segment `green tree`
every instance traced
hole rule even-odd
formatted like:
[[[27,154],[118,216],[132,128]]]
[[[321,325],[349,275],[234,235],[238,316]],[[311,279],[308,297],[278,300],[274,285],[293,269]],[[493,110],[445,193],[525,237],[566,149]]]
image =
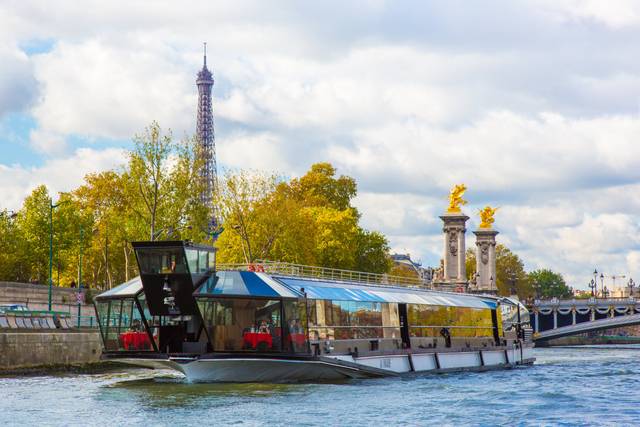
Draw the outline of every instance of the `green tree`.
[[[357,193],[357,185],[353,178],[345,176],[335,177],[336,171],[334,167],[329,163],[318,163],[311,166],[311,169],[303,176],[297,179],[293,179],[289,186],[291,193],[299,200],[304,201],[305,206],[318,206],[329,207],[339,210],[344,210],[352,208],[351,201]]]
[[[12,281],[24,281],[29,279],[25,274],[23,261],[24,251],[24,246],[16,222],[17,214],[7,210],[4,210],[0,212],[0,278]]]
[[[533,289],[529,278],[524,269],[524,264],[518,255],[514,253],[505,246],[501,244],[496,244],[496,284],[499,295],[508,296],[512,294],[514,290],[520,298],[527,298],[533,296]],[[466,253],[467,279],[472,280],[476,272],[476,255],[474,249],[468,249]]]
[[[20,210],[16,219],[16,224],[23,241],[26,250],[20,253],[25,269],[25,274],[24,278],[33,281],[40,283],[47,283],[48,277],[49,247],[49,222],[50,196],[46,187],[42,185],[35,188],[30,195],[25,198],[22,209]]]
[[[134,137],[134,150],[130,152],[128,170],[126,175],[130,182],[126,188],[129,192],[129,201],[132,208],[147,225],[149,230],[148,239],[154,241],[158,236],[156,231],[163,231],[161,217],[163,209],[172,202],[169,196],[173,194],[171,187],[172,183],[170,173],[170,157],[175,148],[171,133],[163,134],[158,122],[153,122],[142,135]]]
[[[335,169],[329,164],[323,163],[312,166],[307,174],[287,182],[276,176],[244,171],[226,174],[221,186],[219,206],[225,223],[225,231],[218,240],[219,262],[252,262],[259,259],[276,260],[304,264],[347,269],[355,269],[380,273],[389,271],[391,264],[388,255],[388,242],[382,234],[365,230],[359,226],[359,213],[351,204],[351,198],[356,195],[355,180],[345,176],[335,177]]]
[[[571,290],[566,284],[562,275],[547,269],[539,269],[528,273],[528,279],[529,281],[537,291],[539,297],[544,298],[550,298],[554,297],[561,298],[565,298],[572,297],[573,294]]]

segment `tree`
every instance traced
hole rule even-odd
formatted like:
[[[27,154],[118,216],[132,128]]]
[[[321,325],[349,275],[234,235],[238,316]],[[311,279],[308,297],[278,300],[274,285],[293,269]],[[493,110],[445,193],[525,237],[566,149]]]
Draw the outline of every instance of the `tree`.
[[[5,280],[17,281],[28,280],[28,276],[24,275],[24,245],[19,233],[18,227],[16,223],[17,214],[6,210],[0,211],[0,278],[5,278]]]
[[[218,261],[223,262],[251,262],[261,259],[276,260],[295,263],[346,269],[355,269],[380,273],[387,272],[391,265],[388,255],[388,242],[382,234],[365,230],[359,226],[359,213],[350,203],[356,192],[355,180],[344,176],[336,177],[334,168],[328,163],[315,164],[304,176],[287,182],[277,176],[245,171],[227,172],[221,185],[219,205],[226,228],[218,240]]]
[[[357,186],[354,178],[343,176],[335,178],[336,170],[330,163],[315,163],[305,175],[297,179],[293,179],[289,186],[291,193],[298,199],[304,201],[305,206],[317,206],[330,207],[339,210],[345,210],[351,208],[351,201],[357,193]]]
[[[565,298],[572,297],[573,294],[571,290],[566,284],[564,279],[561,274],[552,271],[548,269],[539,269],[528,273],[528,280],[533,285],[537,292],[537,296],[541,298],[550,298],[554,297],[561,298]]]
[[[49,245],[49,222],[50,196],[46,187],[42,185],[35,188],[25,200],[22,209],[20,210],[16,219],[16,224],[22,237],[26,250],[20,254],[24,263],[25,269],[25,274],[24,279],[41,283],[46,283],[48,279]]]
[[[166,203],[170,203],[169,196],[171,192],[171,183],[169,169],[169,160],[174,147],[171,132],[163,135],[161,129],[157,122],[152,122],[143,135],[139,135],[134,138],[135,149],[129,154],[129,170],[127,176],[132,183],[127,188],[132,196],[130,200],[138,202],[131,205],[133,209],[149,226],[149,240],[153,241],[157,238],[156,231],[158,226],[159,212]]]
[[[518,255],[514,253],[505,246],[501,244],[496,244],[496,285],[499,295],[506,296],[512,295],[514,291],[521,298],[527,298],[533,296],[533,289],[524,268],[524,264]],[[470,280],[475,276],[476,270],[476,252],[469,248],[466,253],[467,278]]]

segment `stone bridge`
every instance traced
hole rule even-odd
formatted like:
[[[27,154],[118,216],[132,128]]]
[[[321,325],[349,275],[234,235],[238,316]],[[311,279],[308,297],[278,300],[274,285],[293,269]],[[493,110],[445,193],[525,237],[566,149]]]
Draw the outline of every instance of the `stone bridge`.
[[[534,340],[540,341],[617,327],[636,325],[640,324],[640,300],[631,298],[599,298],[560,300],[556,298],[548,300],[536,300],[529,307],[532,314],[531,325],[534,330]]]

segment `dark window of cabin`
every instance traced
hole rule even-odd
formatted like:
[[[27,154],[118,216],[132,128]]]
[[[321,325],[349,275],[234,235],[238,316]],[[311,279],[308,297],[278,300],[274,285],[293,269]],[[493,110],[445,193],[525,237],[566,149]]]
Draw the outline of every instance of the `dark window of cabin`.
[[[140,268],[141,274],[169,274],[174,273],[183,274],[188,272],[183,250],[180,246],[177,248],[138,248],[136,251]]]

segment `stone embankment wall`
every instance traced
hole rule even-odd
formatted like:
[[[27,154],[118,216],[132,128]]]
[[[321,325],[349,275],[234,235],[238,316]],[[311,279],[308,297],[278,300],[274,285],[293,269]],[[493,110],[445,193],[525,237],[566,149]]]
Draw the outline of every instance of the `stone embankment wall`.
[[[0,370],[10,370],[70,365],[80,365],[98,362],[101,354],[101,343],[98,329],[83,329],[69,330],[0,330]],[[31,310],[48,310],[48,285],[7,282],[0,282],[0,304],[20,304],[25,305]],[[78,308],[76,296],[78,289],[57,287],[53,286],[52,291],[52,309],[56,311],[67,312],[72,316],[76,315]],[[80,311],[83,316],[94,316],[95,312],[92,304],[83,304]]]
[[[0,282],[0,305],[5,304],[20,304],[27,305],[30,310],[48,310],[48,285],[8,282]],[[77,314],[77,305],[76,294],[79,289],[73,288],[54,287],[52,289],[52,309],[56,311],[69,312],[73,314]],[[82,315],[94,315],[94,310],[92,304],[82,304]],[[97,291],[93,290],[94,296]]]
[[[79,330],[75,331],[28,331],[24,332],[12,331],[0,331],[0,370],[10,370],[28,368],[67,365],[79,365],[98,362],[101,354],[101,345],[99,333],[95,330]]]

